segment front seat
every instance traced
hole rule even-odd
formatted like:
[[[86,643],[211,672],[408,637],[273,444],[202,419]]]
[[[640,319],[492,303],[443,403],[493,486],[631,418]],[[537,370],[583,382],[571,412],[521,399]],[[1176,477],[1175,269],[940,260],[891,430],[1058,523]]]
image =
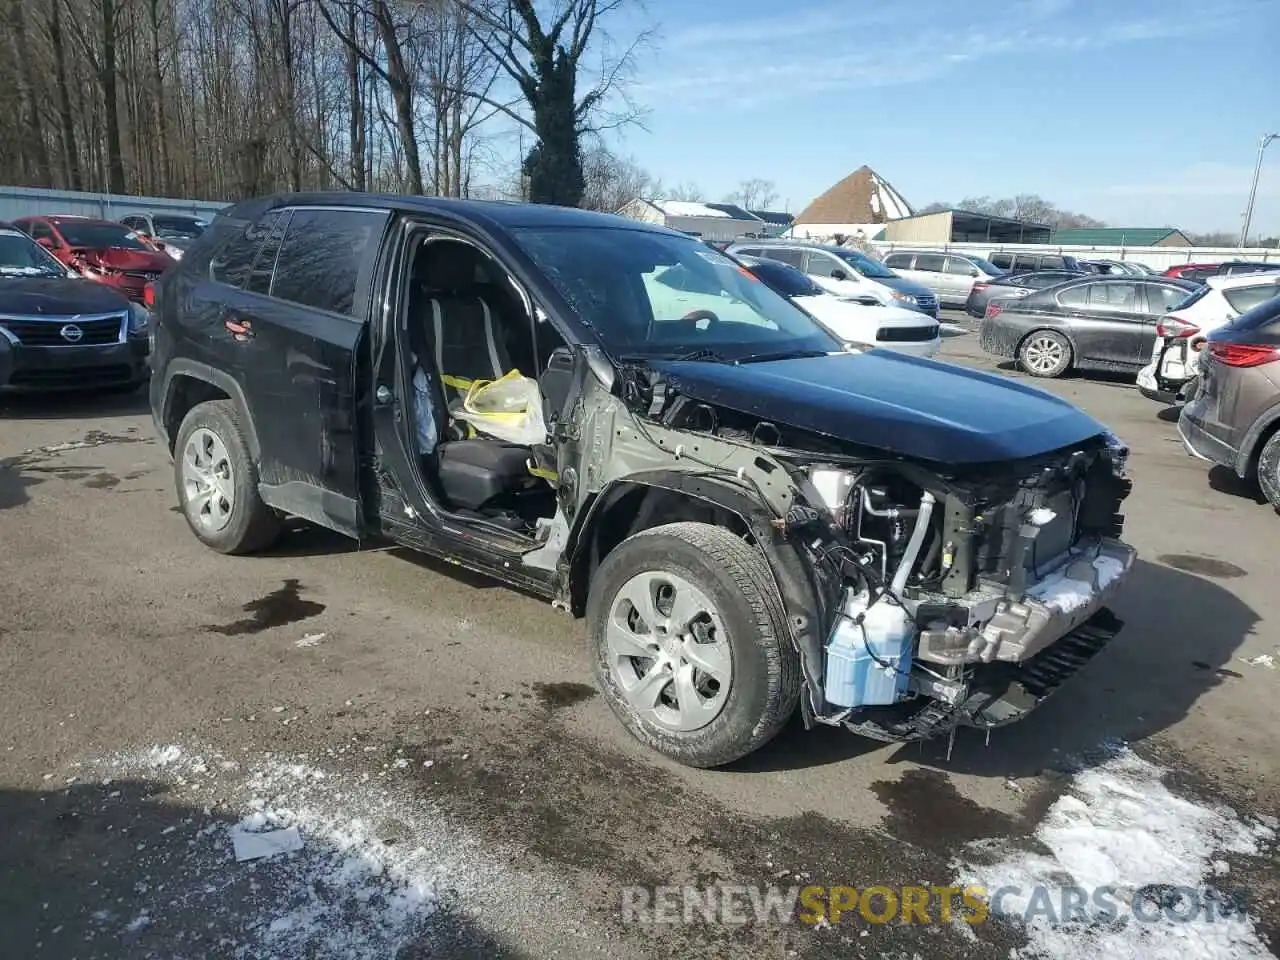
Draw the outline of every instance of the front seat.
[[[431,315],[431,328],[437,366],[450,399],[460,399],[474,380],[499,380],[511,367],[504,339],[491,306],[480,293],[484,277],[480,253],[460,242],[439,242],[427,245],[422,254],[425,260],[422,285]]]
[[[480,293],[483,277],[480,256],[473,248],[453,241],[428,245],[423,254],[425,260],[421,286],[430,310],[431,344],[447,398],[460,402],[474,380],[497,380],[511,368],[501,331],[490,305]],[[456,509],[479,511],[508,506],[512,496],[537,485],[539,480],[529,472],[530,449],[524,446],[487,438],[449,440],[437,446],[434,470],[440,490],[449,504]]]

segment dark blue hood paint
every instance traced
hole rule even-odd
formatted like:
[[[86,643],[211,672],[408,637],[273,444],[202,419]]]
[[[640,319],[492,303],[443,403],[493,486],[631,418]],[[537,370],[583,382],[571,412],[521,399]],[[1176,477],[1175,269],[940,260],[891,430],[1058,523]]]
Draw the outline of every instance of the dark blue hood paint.
[[[1105,427],[1071,404],[1045,392],[999,376],[880,349],[861,354],[736,364],[695,361],[653,361],[651,367],[668,375],[679,393],[767,420],[809,430],[890,453],[948,464],[974,464],[1030,457],[1089,439],[1106,431]]]
[[[926,295],[931,297],[934,295],[932,289],[920,283],[901,276],[896,276],[892,278],[869,278],[874,282],[898,291],[916,296]]]

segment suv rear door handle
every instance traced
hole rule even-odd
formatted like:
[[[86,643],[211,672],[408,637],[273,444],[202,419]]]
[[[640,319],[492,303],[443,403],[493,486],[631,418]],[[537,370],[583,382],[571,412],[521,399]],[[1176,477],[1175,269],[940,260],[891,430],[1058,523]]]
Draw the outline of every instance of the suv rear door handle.
[[[394,395],[391,389],[384,384],[377,386],[375,393],[375,401],[378,406],[386,406],[392,403],[394,399]]]

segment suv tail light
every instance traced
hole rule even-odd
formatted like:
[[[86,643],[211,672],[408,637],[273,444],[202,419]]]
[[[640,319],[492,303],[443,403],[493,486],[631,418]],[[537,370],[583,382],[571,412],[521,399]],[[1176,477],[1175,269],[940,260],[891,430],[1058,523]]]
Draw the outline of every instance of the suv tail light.
[[[1189,337],[1199,332],[1200,328],[1194,324],[1174,316],[1165,316],[1157,323],[1157,335],[1162,338],[1172,339]]]
[[[985,290],[989,288],[990,284],[985,282],[975,282],[972,287],[973,292],[980,292]]]
[[[144,288],[143,293],[143,301],[145,306],[149,309],[154,309],[155,303],[155,291],[153,283],[147,283]]]
[[[989,319],[997,317],[1002,312],[1003,308],[997,303],[988,303],[984,318]]]
[[[1280,349],[1273,346],[1219,342],[1209,342],[1209,354],[1217,361],[1231,367],[1252,367],[1280,360]]]

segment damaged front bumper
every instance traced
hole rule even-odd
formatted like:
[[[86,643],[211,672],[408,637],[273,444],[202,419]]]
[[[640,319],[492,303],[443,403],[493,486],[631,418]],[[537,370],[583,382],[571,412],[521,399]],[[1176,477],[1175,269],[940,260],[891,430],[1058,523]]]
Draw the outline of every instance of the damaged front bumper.
[[[840,718],[842,725],[863,736],[890,742],[918,741],[946,735],[961,726],[990,729],[1022,719],[1094,657],[1114,638],[1124,624],[1106,608],[1136,560],[1136,550],[1117,540],[1100,537],[1077,544],[1069,556],[1031,582],[1020,599],[1012,597],[998,584],[985,584],[949,606],[950,624],[921,628],[905,699],[895,704],[857,709]],[[957,610],[967,610],[970,623],[958,623]],[[916,604],[915,615],[929,615],[925,604]]]
[[[917,660],[947,666],[970,663],[1021,662],[1039,653],[1101,609],[1117,591],[1136,558],[1136,550],[1117,540],[1100,537],[1077,544],[1069,554],[1030,583],[1020,598],[1011,597],[1002,585],[979,586],[970,596],[951,603],[948,612],[952,619],[946,626],[921,629]],[[967,623],[957,624],[954,611],[967,610]]]

